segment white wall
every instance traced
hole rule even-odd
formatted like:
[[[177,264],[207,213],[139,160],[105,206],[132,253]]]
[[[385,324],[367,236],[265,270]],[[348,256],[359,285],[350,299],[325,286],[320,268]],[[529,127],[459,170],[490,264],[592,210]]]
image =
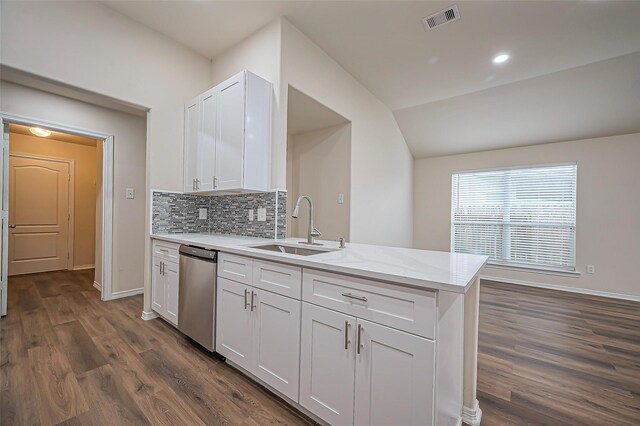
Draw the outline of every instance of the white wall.
[[[352,122],[351,183],[351,241],[410,247],[412,240],[412,174],[413,160],[390,110],[316,45],[287,21],[283,19],[271,23],[213,61],[212,70],[212,81],[217,83],[245,68],[274,83],[274,105],[272,187],[285,189],[287,153],[286,143],[288,86],[291,85]]]
[[[282,20],[282,58],[281,103],[286,112],[287,87],[290,85],[352,122],[351,137],[351,224],[350,235],[351,241],[396,246],[411,246],[413,217],[412,200],[413,159],[391,112],[386,106],[307,37],[286,20]],[[282,174],[286,171],[286,149],[279,149],[275,154],[274,163]],[[277,127],[285,129],[287,118],[284,114],[278,117],[282,124]],[[279,176],[279,182],[284,182],[285,176]]]
[[[211,61],[176,42],[96,2],[34,2],[2,1],[0,5],[1,33],[0,60],[2,64],[84,90],[148,108],[147,139],[147,177],[146,188],[137,192],[141,197],[152,188],[181,191],[182,187],[183,127],[183,103],[211,86]],[[150,290],[150,245],[147,240],[145,250],[145,289]],[[150,298],[145,296],[145,310],[150,311]],[[150,229],[148,218],[142,229]],[[150,212],[150,203],[146,202],[146,210]]]
[[[2,112],[27,116],[112,135],[114,135],[114,197],[112,291],[116,292],[143,287],[145,236],[145,161],[146,119],[104,108],[6,82],[0,82],[0,108]],[[138,196],[132,200],[125,199],[125,191],[127,187],[135,189]]]
[[[577,196],[576,256],[577,269],[581,274],[577,277],[560,276],[487,267],[484,274],[498,278],[546,284],[640,297],[640,289],[637,266],[640,255],[640,134],[627,135],[550,144],[416,160],[414,184],[414,244],[416,248],[450,251],[451,207],[451,174],[456,171],[564,162],[577,162],[578,171]],[[586,274],[586,264],[595,265],[595,274]]]
[[[348,242],[350,231],[350,166],[351,124],[344,124],[288,136],[287,176],[288,204],[288,237],[307,237],[309,211],[306,205],[300,209],[299,219],[292,219],[291,214],[298,196],[305,194],[310,196],[314,203],[314,224],[322,233],[321,239],[335,240],[343,236]],[[340,193],[344,194],[344,204],[338,204],[337,198]]]

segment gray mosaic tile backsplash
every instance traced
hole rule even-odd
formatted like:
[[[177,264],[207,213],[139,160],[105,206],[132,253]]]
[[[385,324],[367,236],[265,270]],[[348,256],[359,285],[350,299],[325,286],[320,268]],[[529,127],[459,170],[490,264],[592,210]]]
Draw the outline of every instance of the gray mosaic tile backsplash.
[[[208,196],[169,193],[154,191],[153,196],[152,233],[181,233],[206,232],[268,238],[286,238],[286,199],[287,193],[283,191],[264,193],[256,193]],[[198,208],[208,208],[208,220],[198,220]],[[257,221],[257,208],[266,208],[266,221]],[[254,220],[249,222],[248,209],[254,209]]]

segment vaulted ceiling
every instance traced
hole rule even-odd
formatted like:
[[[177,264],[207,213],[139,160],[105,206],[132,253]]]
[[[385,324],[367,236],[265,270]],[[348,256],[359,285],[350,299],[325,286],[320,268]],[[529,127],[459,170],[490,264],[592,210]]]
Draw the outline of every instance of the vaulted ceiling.
[[[423,29],[421,18],[450,6],[455,2],[353,1],[230,2],[212,1],[135,2],[105,1],[108,6],[212,59],[276,17],[284,16],[309,37],[394,111],[409,146],[415,157],[432,156],[549,142],[579,137],[595,137],[618,132],[640,132],[640,81],[636,59],[633,55],[601,65],[594,64],[640,51],[640,1],[458,1],[461,19],[429,31]],[[491,58],[504,51],[512,56],[506,64],[494,65]],[[562,111],[569,120],[556,120]]]

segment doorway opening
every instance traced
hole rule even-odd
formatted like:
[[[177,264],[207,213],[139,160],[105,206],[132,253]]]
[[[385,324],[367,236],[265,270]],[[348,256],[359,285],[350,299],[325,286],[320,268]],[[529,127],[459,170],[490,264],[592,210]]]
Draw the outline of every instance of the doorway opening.
[[[65,127],[58,125],[13,117],[2,116],[2,172],[0,176],[3,214],[0,276],[2,280],[0,314],[7,315],[7,278],[29,274],[59,271],[82,271],[93,276],[94,285],[101,293],[102,300],[110,300],[112,228],[112,203],[105,200],[112,200],[113,152],[113,137]]]
[[[101,142],[95,139],[58,132],[54,132],[40,136],[33,134],[30,127],[10,123],[9,130],[9,224],[8,247],[8,276],[53,271],[95,269],[96,261],[96,229],[100,228],[96,218],[97,195],[101,184],[97,164],[102,149]]]
[[[349,242],[350,222],[350,200],[351,184],[350,180],[351,160],[351,122],[347,119],[321,103],[293,87],[289,86],[287,108],[287,211],[291,213],[299,195],[309,195],[314,201],[314,223],[322,234],[320,238],[326,240],[336,240],[341,237]],[[287,232],[289,237],[306,238],[309,209],[301,209],[297,221],[288,216]]]

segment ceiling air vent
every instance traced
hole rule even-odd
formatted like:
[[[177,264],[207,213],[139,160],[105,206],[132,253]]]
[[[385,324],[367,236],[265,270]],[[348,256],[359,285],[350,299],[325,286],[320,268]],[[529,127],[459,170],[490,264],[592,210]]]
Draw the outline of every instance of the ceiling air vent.
[[[426,30],[430,30],[440,26],[456,20],[460,18],[460,14],[457,5],[453,5],[453,6],[436,13],[432,15],[426,17],[422,19],[423,24]]]

